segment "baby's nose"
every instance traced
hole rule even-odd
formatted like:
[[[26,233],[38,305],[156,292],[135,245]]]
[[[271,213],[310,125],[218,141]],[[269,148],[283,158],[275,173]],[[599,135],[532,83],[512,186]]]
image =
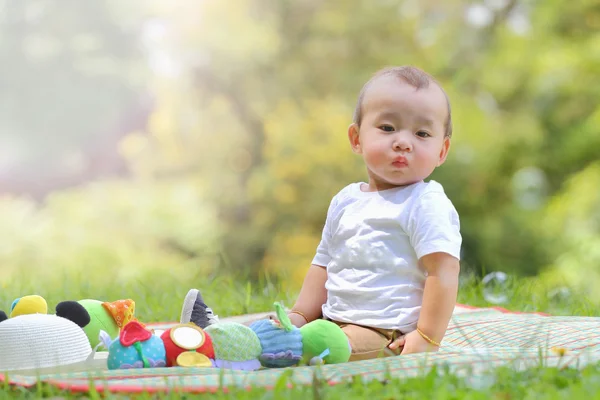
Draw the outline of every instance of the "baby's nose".
[[[413,148],[412,147],[409,141],[404,138],[399,138],[394,141],[393,145],[393,149],[396,151],[409,151]]]

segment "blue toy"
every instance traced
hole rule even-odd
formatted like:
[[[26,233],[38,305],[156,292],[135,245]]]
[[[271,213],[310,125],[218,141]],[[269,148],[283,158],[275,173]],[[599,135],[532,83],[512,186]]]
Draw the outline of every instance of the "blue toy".
[[[262,348],[262,353],[259,359],[262,365],[269,368],[276,368],[287,367],[295,365],[302,359],[303,350],[302,335],[299,329],[292,325],[279,302],[274,304],[279,321],[268,319],[256,321],[250,327],[258,337]]]
[[[131,321],[121,331],[119,337],[110,343],[105,343],[111,339],[104,335],[103,340],[109,351],[107,365],[109,369],[149,368],[166,367],[166,351],[162,339],[144,328],[138,321]]]

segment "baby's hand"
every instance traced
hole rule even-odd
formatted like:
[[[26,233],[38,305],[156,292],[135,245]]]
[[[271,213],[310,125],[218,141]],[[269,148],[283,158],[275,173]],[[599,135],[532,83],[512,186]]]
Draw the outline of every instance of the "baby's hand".
[[[424,352],[434,352],[438,350],[438,347],[432,344],[427,341],[415,330],[394,340],[388,347],[393,350],[403,346],[402,350],[401,355]]]
[[[295,327],[299,328],[306,324],[307,323],[305,319],[301,315],[294,313],[289,313],[288,316],[289,317],[291,322]]]
[[[307,323],[305,319],[301,316],[297,314],[293,313],[289,313],[288,316],[289,317],[291,322],[295,327],[299,328],[306,324]],[[244,325],[249,326],[253,323],[262,320],[266,319],[277,320],[277,315],[273,314],[265,317],[264,317],[243,322]]]

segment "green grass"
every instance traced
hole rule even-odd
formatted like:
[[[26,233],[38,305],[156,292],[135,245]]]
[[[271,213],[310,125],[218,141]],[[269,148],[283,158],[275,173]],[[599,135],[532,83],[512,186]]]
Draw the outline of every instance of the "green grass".
[[[569,397],[578,398],[600,398],[600,366],[590,366],[582,370],[540,367],[520,373],[508,368],[498,368],[482,379],[474,380],[436,369],[421,377],[408,379],[389,379],[385,382],[364,383],[358,380],[333,386],[317,381],[310,387],[295,387],[284,373],[274,389],[269,391],[260,388],[232,390],[202,395],[179,395],[175,393],[161,396],[135,396],[141,398],[178,398],[275,399],[283,398],[314,399],[415,398],[496,399],[523,398],[548,399]],[[14,298],[27,294],[37,293],[45,297],[52,311],[56,303],[65,300],[77,300],[85,298],[108,300],[131,298],[136,301],[136,315],[145,322],[178,320],[182,298],[190,287],[200,288],[210,306],[221,316],[226,316],[270,310],[274,301],[281,301],[287,305],[291,305],[297,293],[284,293],[277,284],[266,278],[253,285],[241,277],[204,275],[200,271],[184,276],[165,273],[131,281],[89,282],[82,271],[68,276],[57,275],[43,284],[34,278],[2,288],[0,292],[0,308],[7,310]],[[509,279],[498,291],[506,294],[506,301],[501,304],[490,304],[484,295],[485,289],[477,278],[466,276],[461,279],[459,302],[476,306],[498,305],[507,309],[532,312],[541,311],[556,315],[573,315],[600,316],[600,310],[574,291],[560,295],[548,295],[552,291],[534,278]],[[34,389],[4,387],[0,389],[0,399],[8,397],[21,399],[45,397],[62,398],[98,398],[94,393],[80,396],[57,392],[47,385],[40,385]],[[107,396],[111,398],[127,398],[124,396]]]
[[[419,378],[402,379],[398,378],[389,379],[384,382],[373,381],[365,383],[357,379],[349,382],[333,386],[317,380],[311,386],[295,386],[287,380],[285,374],[271,391],[260,388],[220,390],[214,393],[200,394],[183,394],[173,393],[161,395],[134,395],[140,399],[182,399],[195,398],[218,399],[331,399],[356,400],[368,398],[375,399],[555,399],[595,399],[600,398],[600,366],[588,366],[581,370],[574,369],[536,368],[525,371],[517,372],[507,367],[498,368],[488,375],[476,380],[457,376],[442,369],[434,368]],[[33,390],[18,388],[6,388],[0,392],[0,398],[9,397],[23,399],[44,397],[53,398],[101,398],[96,392],[85,395],[73,395],[55,390],[44,384]],[[130,396],[108,394],[106,398],[122,399]]]

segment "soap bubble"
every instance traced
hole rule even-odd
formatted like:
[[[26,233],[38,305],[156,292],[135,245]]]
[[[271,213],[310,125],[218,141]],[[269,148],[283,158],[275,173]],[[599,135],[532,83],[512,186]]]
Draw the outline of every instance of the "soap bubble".
[[[309,362],[309,365],[313,366],[318,365],[324,365],[324,360],[321,358],[317,356],[313,357],[312,357]]]
[[[490,373],[486,373],[484,374],[475,374],[467,375],[464,380],[466,385],[470,388],[479,391],[490,389],[496,382],[496,378]]]
[[[479,28],[485,27],[489,25],[493,22],[494,16],[494,12],[484,5],[478,4],[471,6],[467,8],[465,15],[466,19],[469,24]]]
[[[546,175],[544,171],[536,167],[527,167],[519,170],[515,173],[512,179],[512,185],[514,200],[517,205],[524,209],[531,210],[537,209],[542,206],[547,196],[548,186]]]
[[[553,289],[548,292],[547,296],[550,302],[556,304],[563,304],[570,300],[571,292],[569,288],[562,286]]]
[[[508,301],[508,296],[507,292],[508,286],[508,277],[506,273],[499,271],[487,274],[482,280],[483,290],[483,295],[486,301],[495,304],[500,304],[504,303]]]

